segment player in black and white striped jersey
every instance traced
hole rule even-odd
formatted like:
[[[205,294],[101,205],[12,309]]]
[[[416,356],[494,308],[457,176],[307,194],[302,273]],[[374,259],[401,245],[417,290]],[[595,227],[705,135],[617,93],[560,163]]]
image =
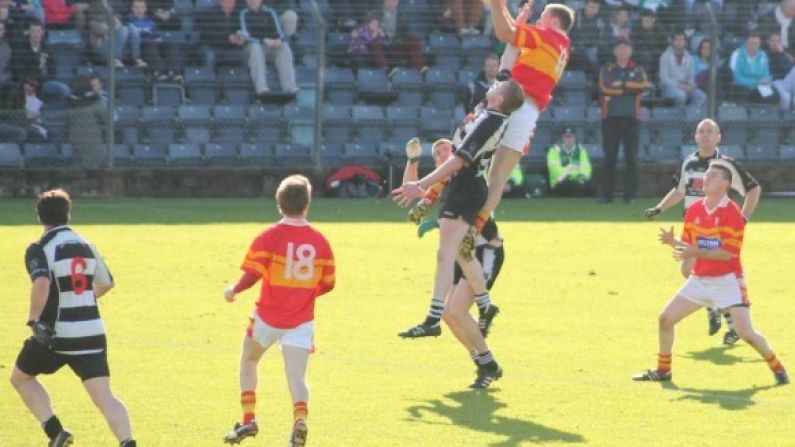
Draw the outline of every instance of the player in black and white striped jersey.
[[[742,212],[746,222],[750,219],[761,197],[761,187],[753,176],[736,161],[721,151],[718,146],[721,140],[720,128],[713,119],[704,119],[697,126],[695,137],[698,149],[684,159],[680,168],[673,176],[674,186],[658,205],[645,211],[646,216],[649,220],[684,200],[685,211],[693,203],[704,197],[702,186],[705,173],[711,161],[721,159],[723,166],[731,172],[732,176],[731,190],[744,198]],[[713,335],[719,331],[721,324],[721,309],[708,309],[709,335]],[[723,310],[729,329],[724,336],[723,343],[731,346],[739,339],[727,310]],[[685,278],[689,277],[693,264],[693,259],[681,262],[681,272]],[[740,277],[738,281],[745,287],[744,277]]]
[[[28,408],[40,422],[50,441],[49,446],[67,446],[73,442],[73,436],[62,425],[52,409],[48,393],[35,376],[42,374],[52,374],[66,364],[78,375],[91,398],[103,414],[122,447],[136,447],[126,407],[111,391],[106,351],[106,337],[96,300],[113,288],[113,277],[94,246],[69,228],[71,201],[66,191],[57,189],[41,193],[36,204],[38,219],[46,229],[40,240],[31,244],[26,251],[25,263],[32,282],[28,325],[34,334],[24,342],[11,377],[11,382]]]

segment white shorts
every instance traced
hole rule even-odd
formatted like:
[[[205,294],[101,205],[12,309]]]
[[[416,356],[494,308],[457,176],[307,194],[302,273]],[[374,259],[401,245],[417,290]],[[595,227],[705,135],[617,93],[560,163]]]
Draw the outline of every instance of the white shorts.
[[[734,273],[716,277],[700,277],[691,275],[676,294],[704,307],[725,309],[731,307],[741,305],[747,305],[747,301],[742,290],[741,280],[736,277]]]
[[[313,321],[305,322],[294,328],[286,329],[275,328],[262,321],[258,315],[254,314],[251,318],[251,326],[248,333],[252,339],[266,349],[278,342],[280,346],[292,346],[309,350],[313,350],[313,344],[314,326]]]
[[[532,100],[525,100],[523,105],[509,116],[505,130],[497,145],[502,145],[512,150],[522,152],[529,143],[540,114],[537,104]]]

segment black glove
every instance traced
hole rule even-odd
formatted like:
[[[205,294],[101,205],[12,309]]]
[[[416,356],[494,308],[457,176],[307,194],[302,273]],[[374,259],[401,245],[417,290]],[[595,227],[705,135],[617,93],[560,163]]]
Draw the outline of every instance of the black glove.
[[[511,70],[507,69],[502,69],[504,70],[500,70],[496,76],[497,81],[506,81],[511,79]]]
[[[48,324],[44,322],[36,320],[31,320],[26,324],[32,329],[33,333],[33,337],[37,342],[46,347],[49,348],[52,346],[52,342],[55,332],[53,328]]]
[[[645,215],[647,219],[651,220],[661,213],[662,210],[658,207],[652,207],[654,208],[649,208],[644,211]]]

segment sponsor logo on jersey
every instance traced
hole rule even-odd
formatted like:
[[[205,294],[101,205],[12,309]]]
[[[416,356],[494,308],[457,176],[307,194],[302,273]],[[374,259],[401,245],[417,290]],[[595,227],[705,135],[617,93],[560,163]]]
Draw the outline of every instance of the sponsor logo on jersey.
[[[701,249],[713,250],[721,248],[721,243],[720,239],[714,238],[708,238],[701,236],[696,238],[698,247]]]

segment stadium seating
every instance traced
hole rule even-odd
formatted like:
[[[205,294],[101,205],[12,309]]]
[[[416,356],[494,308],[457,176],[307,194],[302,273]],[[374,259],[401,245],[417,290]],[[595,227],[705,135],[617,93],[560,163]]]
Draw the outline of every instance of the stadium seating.
[[[47,143],[26,143],[23,148],[24,158],[24,163],[26,167],[56,167],[62,164],[59,148],[53,144]]]
[[[392,88],[398,92],[398,97],[397,104],[402,106],[411,107],[418,107],[422,105],[424,101],[423,90],[423,80],[419,71],[411,69],[399,69],[392,78]]]
[[[188,97],[190,100],[191,104],[214,105],[218,99],[218,93],[217,86],[218,80],[214,72],[211,68],[199,67],[192,67],[184,70],[184,81]]]
[[[331,67],[326,69],[325,73],[326,93],[327,99],[331,104],[348,105],[353,105],[356,100],[356,81],[352,70],[348,68],[341,68]]]
[[[0,143],[0,168],[9,168],[20,167],[22,166],[23,158],[19,146],[15,143]]]
[[[304,146],[299,144],[277,144],[275,150],[276,159],[280,166],[291,168],[310,165],[313,161],[308,146]]]
[[[384,104],[394,101],[397,97],[397,93],[392,90],[389,80],[385,72],[379,69],[359,69],[357,74],[358,90],[358,97],[367,103]]]
[[[119,168],[123,168],[133,166],[132,156],[131,155],[130,149],[128,144],[114,144],[113,157],[114,166]]]
[[[133,163],[137,166],[161,166],[166,164],[167,156],[165,147],[161,145],[141,144],[137,144],[133,146],[132,158]]]
[[[383,108],[378,106],[354,106],[352,112],[353,124],[357,134],[357,142],[364,143],[375,144],[385,140],[385,132],[387,125],[384,114]]]
[[[238,165],[240,161],[235,143],[209,143],[204,145],[204,154],[206,163],[211,166],[231,166]]]
[[[416,136],[419,136],[420,130],[419,121],[420,123],[419,110],[414,107],[391,106],[386,108],[386,117],[389,127],[391,137],[390,140],[401,144]]]
[[[144,106],[148,100],[147,95],[147,80],[143,71],[138,69],[124,68],[116,70],[116,84],[117,98],[122,104],[132,106]]]
[[[246,140],[247,126],[247,122],[246,109],[240,105],[219,105],[212,108],[214,136],[212,140],[218,143],[236,144]]]
[[[345,144],[351,140],[351,132],[353,128],[353,123],[351,115],[351,107],[338,105],[327,104],[323,110],[323,137],[325,143],[334,143]]]
[[[458,90],[456,86],[456,80],[454,72],[441,68],[432,68],[427,71],[425,75],[425,87],[430,103],[435,107],[439,109],[447,109],[452,110],[458,104]]]
[[[250,104],[252,100],[253,84],[247,69],[236,67],[225,67],[220,69],[218,78],[223,88],[223,97],[225,102],[229,104],[246,105]]]
[[[203,164],[203,160],[201,150],[198,144],[192,143],[187,143],[185,144],[170,144],[168,148],[168,164],[171,166],[198,166]]]
[[[273,148],[276,144],[259,144],[243,143],[238,146],[241,162],[245,166],[253,167],[256,166],[270,166],[275,164],[275,157]]]
[[[679,146],[665,145],[651,145],[647,147],[645,159],[654,162],[675,162],[680,160],[681,156]]]
[[[147,135],[146,141],[153,144],[166,145],[176,142],[175,110],[170,107],[149,106],[143,108],[140,123],[145,130]],[[135,142],[124,142],[127,143],[137,143]]]
[[[384,161],[384,157],[378,153],[378,148],[377,143],[347,143],[344,148],[344,155],[351,163],[369,165],[381,165]]]
[[[772,161],[778,159],[778,147],[774,145],[762,145],[760,146],[747,146],[745,149],[747,160],[752,161]]]
[[[443,136],[447,136],[451,135],[452,127],[452,118],[451,113],[445,109],[421,108],[421,131],[424,140],[434,140]]]
[[[795,160],[795,145],[781,145],[778,149],[779,159],[784,160]]]
[[[210,140],[210,134],[211,116],[209,106],[193,105],[183,105],[178,108],[178,117],[181,123],[184,137],[184,141],[191,143],[208,143]]]
[[[285,133],[285,127],[286,125],[282,109],[272,106],[256,105],[248,107],[247,111],[249,127],[248,131],[250,139],[256,143],[273,145],[282,140]]]

